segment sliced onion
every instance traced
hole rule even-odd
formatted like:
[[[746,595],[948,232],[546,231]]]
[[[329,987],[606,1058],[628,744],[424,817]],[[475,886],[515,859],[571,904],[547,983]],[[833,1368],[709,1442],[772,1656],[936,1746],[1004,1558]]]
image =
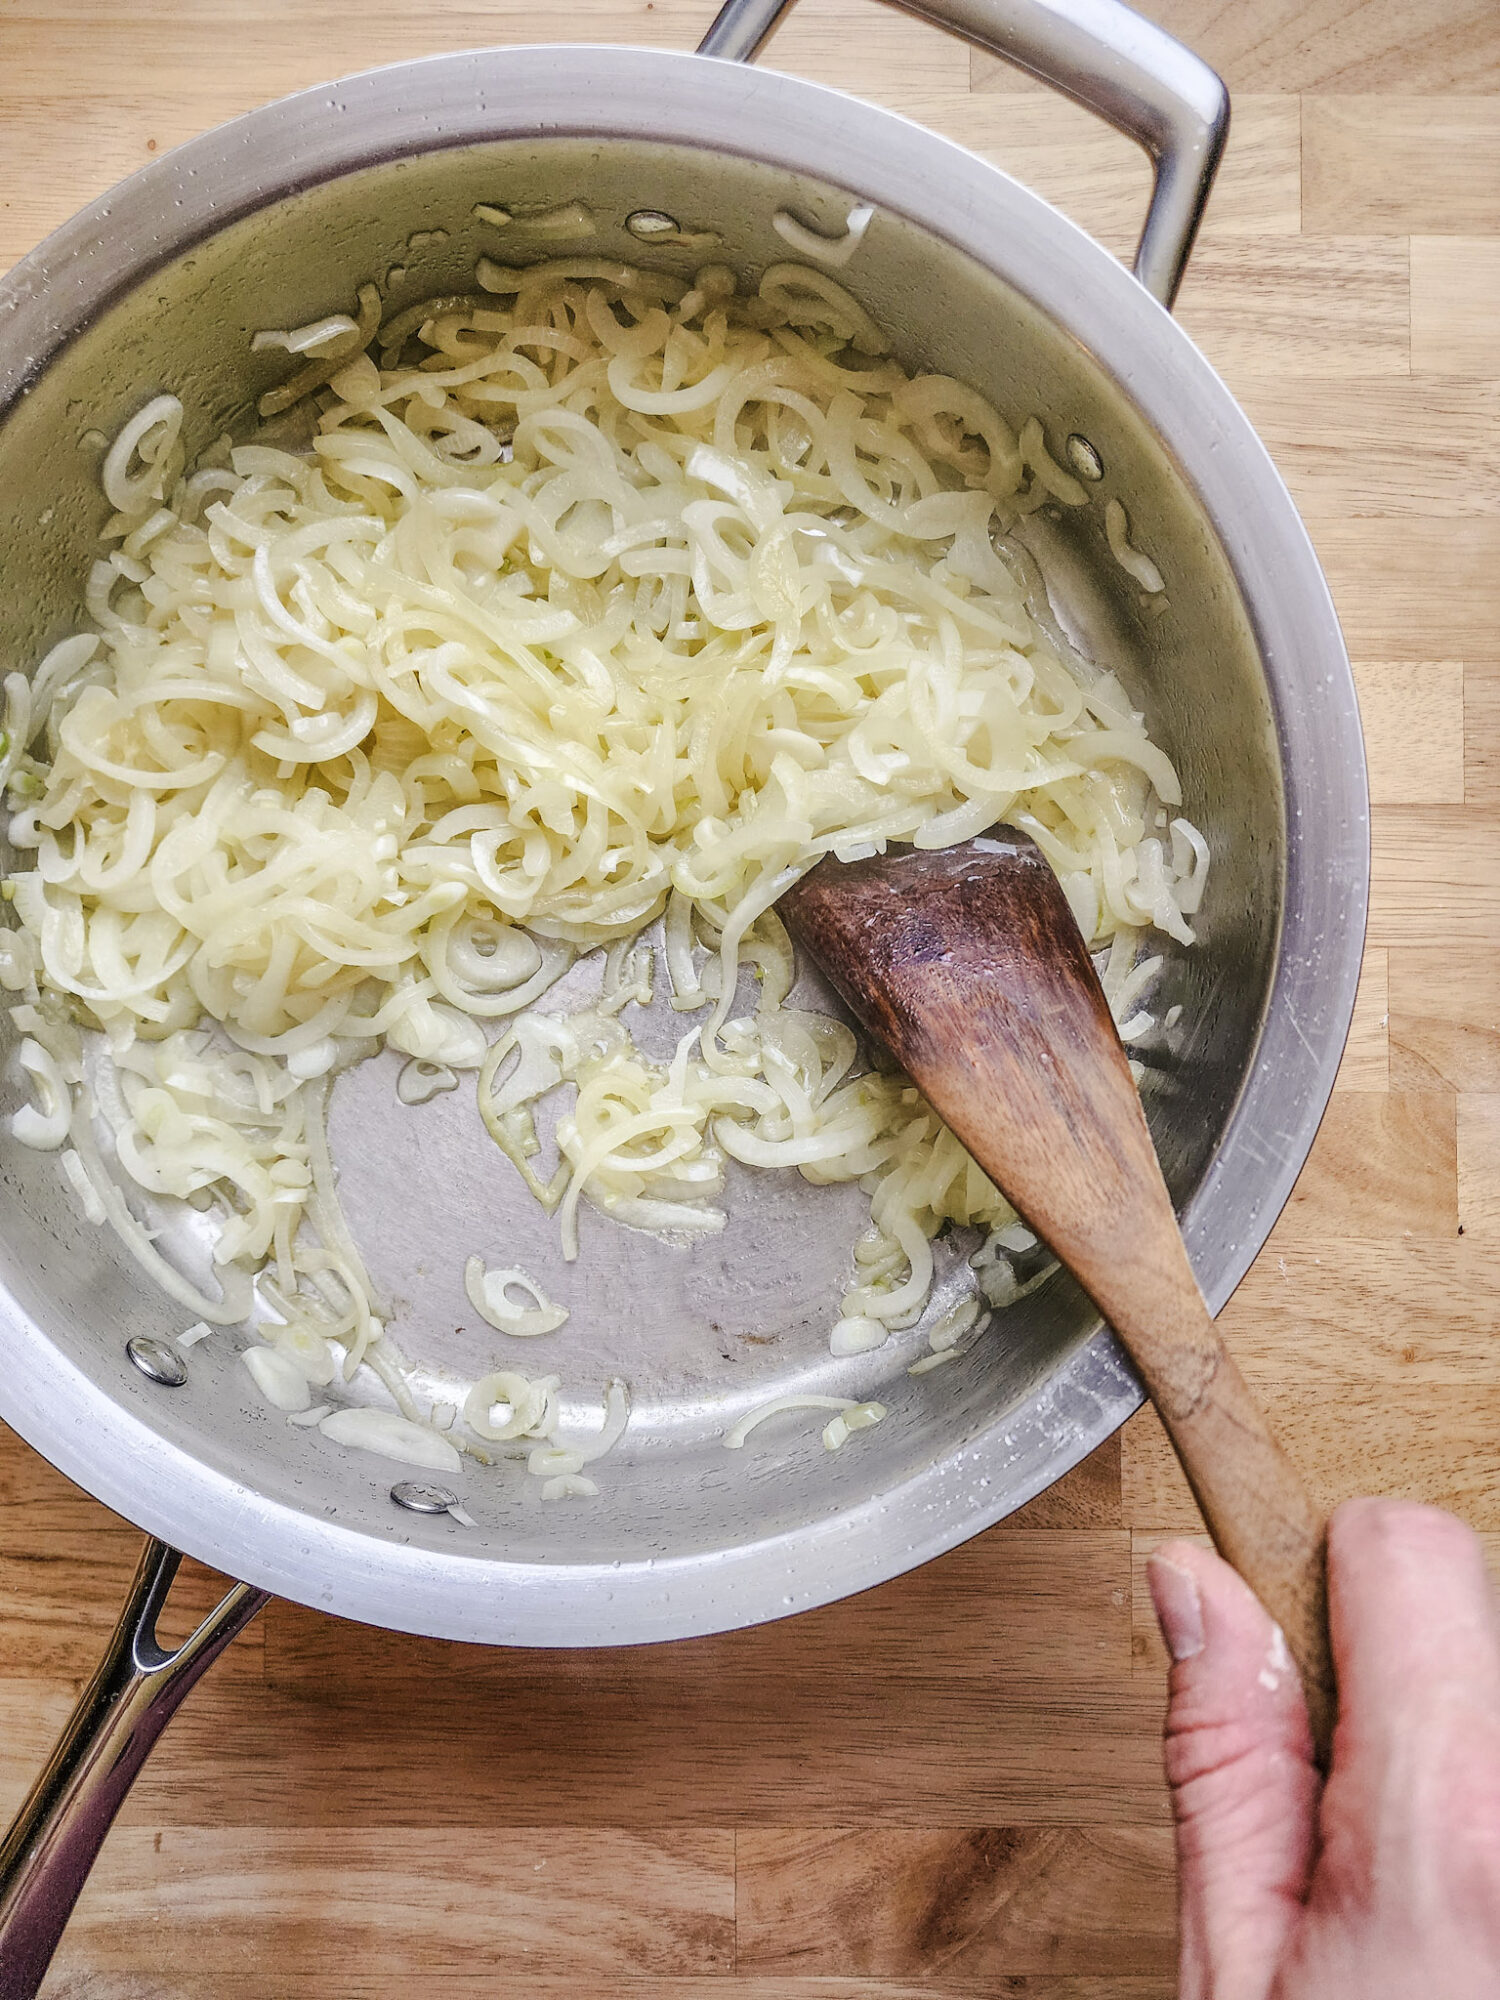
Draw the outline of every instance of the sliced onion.
[[[562,1326],[569,1316],[568,1310],[549,1301],[535,1281],[519,1268],[487,1270],[481,1258],[476,1255],[465,1261],[465,1290],[474,1308],[491,1326],[514,1337],[528,1338],[550,1333]],[[533,1303],[528,1308],[516,1305],[506,1295],[512,1287],[529,1295]]]
[[[1139,583],[1144,591],[1152,595],[1161,593],[1166,588],[1161,572],[1152,560],[1130,544],[1128,519],[1123,505],[1113,497],[1105,505],[1105,524],[1108,546],[1117,563]]]
[[[312,1400],[307,1378],[289,1357],[270,1346],[254,1346],[241,1351],[242,1362],[267,1401],[280,1410],[290,1413],[308,1410]]]
[[[597,1497],[599,1489],[595,1481],[578,1473],[562,1473],[546,1479],[541,1487],[541,1498],[545,1501],[567,1498]]]
[[[19,1108],[10,1118],[10,1133],[21,1144],[38,1151],[56,1151],[67,1137],[72,1117],[72,1097],[55,1057],[32,1038],[26,1037],[20,1044],[14,1059],[17,1066],[31,1081],[39,1102]]]
[[[502,1442],[526,1436],[548,1435],[555,1420],[553,1395],[560,1379],[555,1375],[532,1380],[512,1371],[496,1371],[480,1379],[467,1394],[463,1407],[464,1420],[477,1435],[489,1441]]]
[[[347,314],[333,314],[295,329],[287,330],[264,329],[256,332],[251,341],[252,351],[280,349],[295,355],[320,352],[347,340],[358,333],[357,323]]]
[[[594,1462],[612,1451],[627,1428],[630,1411],[629,1391],[623,1381],[615,1379],[606,1386],[604,1423],[597,1438],[571,1441],[554,1437],[556,1447],[568,1452],[582,1463]]]
[[[457,1088],[458,1078],[454,1071],[447,1066],[412,1058],[403,1067],[397,1079],[397,1095],[401,1102],[408,1105],[417,1105],[430,1101],[433,1097]]]
[[[574,1476],[580,1473],[585,1462],[583,1455],[576,1450],[550,1445],[536,1447],[528,1456],[527,1469],[532,1475],[545,1478]]]
[[[982,1309],[979,1299],[971,1296],[960,1301],[943,1314],[928,1335],[928,1345],[933,1352],[941,1352],[953,1348],[977,1323]]]
[[[739,1420],[724,1436],[723,1442],[727,1449],[741,1449],[751,1432],[768,1418],[787,1410],[827,1410],[843,1413],[857,1406],[853,1399],[818,1395],[788,1394],[774,1398]]]
[[[339,1409],[323,1419],[318,1427],[322,1435],[346,1447],[360,1449],[396,1462],[452,1472],[462,1470],[462,1458],[454,1446],[433,1430],[393,1412],[360,1407]]]
[[[121,514],[132,515],[163,496],[165,463],[177,439],[184,417],[183,405],[175,396],[160,395],[150,401],[124,425],[105,456],[100,478],[107,500]],[[156,446],[148,458],[141,448],[154,437]],[[141,463],[138,471],[129,470],[139,454]]]
[[[884,1345],[890,1336],[890,1327],[884,1322],[865,1316],[842,1317],[834,1326],[829,1337],[830,1352],[837,1356],[847,1356],[869,1351]]]
[[[479,991],[501,991],[518,987],[533,979],[544,965],[543,951],[534,938],[514,925],[491,923],[476,919],[456,929],[450,937],[448,948],[449,963],[465,984]]]
[[[852,1433],[870,1427],[884,1419],[887,1413],[886,1407],[876,1402],[864,1402],[851,1405],[831,1420],[822,1433],[822,1441],[826,1450],[833,1451],[841,1449]]]
[[[65,1176],[83,1208],[86,1219],[95,1226],[103,1226],[109,1219],[108,1212],[91,1180],[80,1156],[74,1148],[68,1147],[61,1153],[59,1162]]]
[[[481,292],[424,301],[377,330],[381,298],[260,340],[312,358],[261,403],[266,415],[302,400],[311,449],[225,444],[205,471],[181,482],[181,404],[156,397],[106,451],[103,485],[117,511],[84,597],[96,627],[4,683],[14,902],[27,946],[0,947],[0,984],[39,989],[33,1038],[55,1056],[15,1134],[56,1149],[89,1214],[110,1219],[142,1266],[208,1324],[245,1315],[250,1280],[229,1267],[221,1302],[205,1301],[156,1249],[91,1135],[95,1093],[52,1032],[59,1000],[107,1030],[115,1071],[89,1071],[121,1165],[143,1190],[192,1202],[218,1231],[223,1263],[271,1270],[289,1314],[266,1348],[314,1384],[368,1364],[419,1438],[432,1439],[341,1210],[324,1124],[333,1076],[384,1041],[410,1058],[397,1090],[414,1100],[477,1067],[484,1120],[575,1251],[578,1206],[681,1238],[721,1229],[727,1157],[869,1190],[874,1224],[830,1344],[853,1355],[920,1319],[932,1290],[932,1239],[949,1222],[1003,1230],[1012,1211],[911,1086],[882,1070],[860,1076],[846,1031],[786,1006],[794,959],[770,905],[820,857],[949,844],[1004,817],[1033,831],[1090,938],[1113,940],[1107,986],[1126,1037],[1149,1019],[1140,938],[1149,925],[1190,946],[1208,845],[1176,809],[1178,777],[1117,681],[1073,652],[1002,524],[1046,495],[1086,503],[1033,416],[1020,430],[962,382],[905,372],[860,300],[824,270],[775,263],[748,298],[723,267],[680,278],[596,258],[479,269]],[[665,911],[672,1006],[713,1015],[663,1061],[633,1045],[620,1017],[652,993],[639,930]],[[529,1338],[567,1319],[526,1275],[470,1260],[465,1288],[487,1324]],[[607,951],[602,995],[588,1013],[540,1025],[528,1010],[581,951]],[[518,1402],[475,1384],[473,1433],[551,1430],[556,1403],[519,1377]],[[598,1438],[535,1446],[557,1481],[616,1440],[629,1412],[623,1385],[611,1385]],[[1147,589],[1160,582],[1115,501],[1104,512],[1109,546]],[[777,225],[823,264],[854,252],[867,212],[831,246],[783,214]],[[554,1122],[562,1161],[546,1182],[532,1164]],[[827,1428],[837,1449],[861,1423],[840,1399]],[[1009,1264],[988,1263],[981,1284],[1015,1291]],[[521,1017],[491,1052],[485,1021]]]

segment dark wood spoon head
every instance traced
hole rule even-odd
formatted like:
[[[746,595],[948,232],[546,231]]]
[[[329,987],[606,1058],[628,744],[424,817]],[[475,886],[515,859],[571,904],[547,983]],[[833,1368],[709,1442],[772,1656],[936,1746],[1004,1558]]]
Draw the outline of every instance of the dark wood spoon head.
[[[800,881],[778,904],[796,940],[812,954],[863,1026],[889,1049],[1004,1192],[1108,1311],[1092,1280],[1121,1229],[1138,1226],[1143,1200],[1175,1240],[1175,1223],[1125,1057],[1089,952],[1051,865],[1026,833],[1004,828],[952,849],[895,853],[843,865],[827,859]]]

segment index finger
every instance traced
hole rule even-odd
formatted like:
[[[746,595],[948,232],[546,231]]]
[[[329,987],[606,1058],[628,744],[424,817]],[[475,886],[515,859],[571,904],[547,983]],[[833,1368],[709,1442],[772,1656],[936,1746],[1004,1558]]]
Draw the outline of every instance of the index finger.
[[[1323,1818],[1327,1859],[1363,1881],[1424,1879],[1476,1839],[1486,1847],[1496,1840],[1500,1793],[1500,1620],[1480,1545],[1470,1528],[1439,1510],[1403,1502],[1361,1499],[1337,1510],[1329,1529],[1330,1623],[1339,1684],[1339,1720]]]
[[[1330,1618],[1338,1664],[1341,1705],[1352,1747],[1378,1729],[1409,1720],[1413,1706],[1444,1692],[1465,1695],[1481,1706],[1500,1707],[1500,1623],[1479,1540],[1465,1524],[1438,1509],[1405,1502],[1367,1499],[1348,1502],[1335,1512],[1329,1527]]]

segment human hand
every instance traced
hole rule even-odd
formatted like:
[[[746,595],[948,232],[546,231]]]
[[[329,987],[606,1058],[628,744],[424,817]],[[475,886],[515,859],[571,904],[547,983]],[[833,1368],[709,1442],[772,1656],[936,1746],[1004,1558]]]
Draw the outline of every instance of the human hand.
[[[1341,1701],[1330,1775],[1323,1785],[1314,1766],[1302,1691],[1279,1631],[1237,1574],[1213,1554],[1188,1543],[1170,1542],[1152,1554],[1147,1575],[1173,1664],[1164,1756],[1176,1816],[1180,1907],[1180,2000],[1496,2000],[1500,1993],[1500,1621],[1477,1539],[1466,1526],[1436,1509],[1393,1501],[1358,1500],[1339,1508],[1330,1525],[1328,1555],[1331,1633]]]

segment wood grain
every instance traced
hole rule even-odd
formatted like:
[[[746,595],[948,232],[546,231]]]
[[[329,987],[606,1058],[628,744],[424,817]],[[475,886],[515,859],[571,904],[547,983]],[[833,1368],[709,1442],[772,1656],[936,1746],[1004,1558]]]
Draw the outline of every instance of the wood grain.
[[[1344,1383],[1336,1398],[1318,1403],[1301,1384],[1257,1384],[1269,1417],[1294,1443],[1299,1461],[1320,1504],[1329,1510],[1343,1500],[1374,1491],[1451,1508],[1477,1527],[1500,1530],[1500,1469],[1494,1443],[1500,1420],[1500,1385],[1400,1383],[1362,1380]],[[1151,1412],[1144,1412],[1129,1425],[1122,1465],[1125,1506],[1134,1527],[1197,1530],[1202,1524],[1162,1431]]]
[[[735,1837],[715,1828],[635,1834],[616,1830],[492,1827],[482,1842],[466,1827],[414,1825],[398,1843],[386,1831],[185,1828],[159,1832],[123,1827],[111,1839],[90,1884],[88,1904],[69,1933],[66,1955],[102,1972],[132,1972],[145,1960],[161,1973],[208,1977],[240,1967],[274,1928],[280,1976],[291,1985],[324,1972],[331,1940],[352,1963],[378,1963],[385,1977],[446,1983],[448,1972],[487,1964],[496,1981],[523,1979],[533,1966],[584,1983],[629,1973],[721,1975],[733,1966],[735,1942]],[[244,1894],[246,1850],[255,1856],[255,1894]],[[453,1881],[462,1875],[467,1908],[454,1910]],[[601,1879],[612,1884],[608,1899],[594,1893]]]
[[[1175,1958],[1175,1896],[1169,1830],[1153,1827],[1096,1829],[819,1830],[767,1828],[741,1834],[738,1849],[738,1969],[786,1976],[835,1973],[908,1978],[934,1969],[985,1994],[1003,1974],[1087,1970],[1106,1935],[1112,1960],[1127,1972],[1169,1971]],[[1080,1905],[1089,1911],[1096,1936],[1077,1921]]]
[[[828,1718],[856,1712],[878,1686],[889,1686],[894,1701],[930,1681],[1005,1691],[1046,1688],[1062,1673],[1070,1683],[1109,1682],[1126,1654],[1118,1565],[1121,1532],[1023,1529],[1008,1524],[934,1561],[917,1574],[751,1634],[734,1633],[615,1652],[484,1649],[369,1630],[289,1610],[267,1621],[267,1683],[315,1701],[343,1682],[334,1675],[339,1661],[357,1652],[401,1700],[426,1684],[512,1703],[545,1704],[549,1688],[587,1705],[595,1690],[627,1689],[639,1728],[669,1733],[674,1712],[697,1688],[736,1692],[724,1724],[724,1756],[736,1723],[778,1685],[815,1687],[831,1680],[830,1663],[843,1662],[849,1692],[828,1688]],[[934,1623],[921,1659],[910,1653],[911,1625],[926,1612]],[[1019,1636],[1020,1615],[1042,1598],[1053,1602],[1054,1621],[1024,1619],[1036,1629]],[[1087,1643],[1056,1636],[1070,1609],[1087,1619]]]
[[[636,1697],[629,1661],[586,1659],[574,1676],[519,1669],[513,1694],[441,1683],[430,1694],[396,1647],[391,1671],[383,1645],[333,1631],[315,1650],[338,1653],[316,1689],[295,1695],[269,1690],[258,1701],[208,1684],[173,1724],[169,1751],[140,1778],[122,1823],[139,1827],[308,1827],[381,1833],[402,1846],[411,1827],[465,1828],[477,1844],[501,1825],[652,1829],[742,1824],[1077,1825],[1140,1823],[1165,1818],[1159,1759],[1160,1691],[1060,1669],[1031,1688],[921,1679],[921,1637],[909,1635],[906,1680],[880,1680],[837,1658],[789,1681],[758,1668],[753,1640],[742,1641],[742,1666],[716,1683],[681,1670],[675,1685]],[[75,1682],[0,1680],[0,1791],[14,1810],[51,1742]],[[1126,1658],[1127,1550],[1123,1537],[1117,1552],[1115,1621]]]
[[[1375,819],[1372,836],[1372,900],[1368,937],[1371,944],[1441,949],[1446,943],[1461,947],[1500,944],[1500,817],[1473,808],[1390,806]]]
[[[1490,235],[1500,231],[1500,107],[1493,97],[1445,94],[1438,96],[1396,95],[1306,96],[1301,118],[1302,228],[1310,236],[1349,230],[1374,235]]]
[[[1500,1091],[1500,951],[1479,949],[1439,950],[1401,949],[1389,953],[1388,981],[1392,1083],[1400,1089],[1443,1089],[1479,1093]]]
[[[1215,366],[1228,374],[1249,371],[1317,377],[1405,375],[1410,367],[1408,253],[1403,241],[1341,236],[1310,241],[1299,237],[1224,237],[1206,240],[1192,259],[1175,314]]]
[[[987,158],[1059,208],[1127,261],[1139,235],[1150,191],[1150,171],[1145,155],[1130,141],[1087,112],[1039,90],[980,93],[965,91],[912,101],[909,115]],[[1243,236],[1296,235],[1300,219],[1300,128],[1296,100],[1275,96],[1237,98],[1230,138],[1204,230],[1205,243]]]
[[[1464,1232],[1481,1244],[1492,1244],[1500,1235],[1500,1093],[1465,1092],[1457,1105],[1457,1157],[1458,1203]]]
[[[1388,993],[1388,952],[1377,947],[1365,951],[1348,1039],[1335,1087],[1339,1090],[1385,1091],[1389,1084]]]
[[[1495,369],[1496,329],[1500,321],[1500,237],[1457,235],[1411,237],[1411,362],[1413,369],[1440,375],[1490,377]]]
[[[1465,666],[1465,803],[1477,807],[1500,807],[1500,665],[1481,659],[1471,659]]]
[[[1376,805],[1407,804],[1462,804],[1465,800],[1464,737],[1464,669],[1458,661],[1427,662],[1356,662],[1354,670],[1365,740],[1371,800]]]
[[[1349,649],[1356,658],[1384,660],[1494,659],[1500,620],[1500,515],[1476,510],[1456,517],[1423,514],[1406,518],[1363,518],[1351,511],[1336,518],[1319,513],[1308,525],[1331,589]]]
[[[1234,6],[1220,0],[1156,0],[1142,10],[1199,53],[1221,73],[1233,91],[1466,93],[1500,90],[1500,19],[1487,0],[1314,0],[1245,0]],[[993,58],[976,53],[973,73],[976,90],[986,88],[1012,72]]]
[[[1500,513],[1500,469],[1491,445],[1500,416],[1500,385],[1495,380],[1360,373],[1342,379],[1246,373],[1234,383],[1241,402],[1274,456],[1300,509],[1309,517],[1316,538],[1326,533],[1324,522],[1396,516],[1416,522]]]
[[[1338,1092],[1331,1102],[1311,1154],[1281,1220],[1279,1233],[1286,1238],[1335,1235],[1345,1240],[1450,1237],[1457,1229],[1455,1109],[1451,1096],[1392,1092]]]
[[[168,1732],[64,1944],[47,2000],[479,2000],[507,1987],[550,2000],[1170,2000],[1170,1888],[1158,1745],[1164,1664],[1143,1589],[1145,1555],[1161,1535],[1201,1525],[1150,1414],[1012,1522],[884,1591],[781,1625],[669,1651],[505,1656],[387,1636],[281,1604],[239,1641]],[[1183,313],[1259,429],[1308,519],[1358,666],[1376,795],[1375,898],[1357,1015],[1335,1104],[1296,1199],[1224,1316],[1224,1331],[1324,1500],[1375,1488],[1441,1500],[1500,1538],[1500,1360],[1494,1278],[1500,1210],[1500,319],[1500,9],[1488,0],[1147,0],[1144,8],[1222,68],[1236,97],[1233,134]],[[519,0],[17,0],[0,18],[0,261],[15,257],[119,177],[214,122],[335,73],[443,50],[548,37],[691,47],[714,0],[580,0],[542,15]],[[1138,227],[1147,177],[1133,146],[1003,66],[873,0],[802,0],[768,60],[914,114],[1028,181],[1124,256]],[[14,1439],[0,1438],[0,1812],[18,1803],[90,1663],[133,1562],[133,1536]],[[216,1582],[189,1572],[171,1614],[179,1630]]]
[[[1300,1383],[1317,1394],[1346,1383],[1490,1388],[1500,1382],[1500,1342],[1494,1339],[1493,1249],[1466,1226],[1464,1235],[1425,1241],[1404,1235],[1355,1243],[1341,1237],[1300,1237],[1285,1224],[1274,1231],[1266,1248],[1221,1318],[1226,1336],[1253,1382]],[[1291,1432],[1294,1442],[1306,1428],[1299,1420]]]
[[[104,1512],[91,1499],[70,1496],[66,1499],[0,1508],[0,1673],[6,1661],[26,1661],[28,1670],[49,1678],[83,1681],[94,1671],[141,1554],[139,1532]],[[224,1593],[225,1581],[196,1563],[187,1562],[159,1630],[167,1642],[185,1637]],[[237,1641],[222,1661],[221,1672],[248,1690],[260,1686],[264,1675],[264,1630],[256,1623]],[[7,1432],[8,1456],[24,1450]]]

